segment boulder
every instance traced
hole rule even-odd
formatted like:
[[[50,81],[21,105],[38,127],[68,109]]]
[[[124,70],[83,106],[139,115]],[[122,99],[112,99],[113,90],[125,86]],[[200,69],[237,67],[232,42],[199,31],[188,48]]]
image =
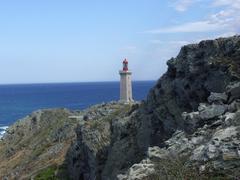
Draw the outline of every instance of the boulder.
[[[232,84],[228,86],[227,87],[227,91],[229,95],[230,99],[229,98],[229,102],[231,102],[236,99],[239,99],[240,97],[240,82],[239,82]]]
[[[204,104],[200,104],[199,108],[197,109],[199,109],[199,113],[200,117],[202,120],[206,120],[210,119],[215,118],[223,114],[224,114],[227,109],[227,106],[225,105],[220,105],[214,104],[210,105]]]
[[[227,126],[231,126],[235,118],[236,114],[237,113],[233,113],[227,112],[223,117],[225,125]]]
[[[182,116],[184,123],[185,130],[188,132],[193,132],[199,125],[200,120],[201,120],[199,112],[197,111],[198,112],[193,112],[189,113],[185,112],[182,113]]]
[[[220,103],[221,104],[226,102],[228,98],[229,97],[225,94],[227,93],[215,93],[211,92],[211,94],[208,98],[208,102],[211,103]]]
[[[160,160],[158,159],[163,159],[167,157],[169,155],[167,150],[165,149],[161,149],[160,147],[156,146],[152,147],[149,147],[148,150],[147,155],[149,159],[153,160],[157,159]]]
[[[237,150],[231,149],[226,149],[222,150],[222,157],[224,161],[226,161],[239,160],[240,158],[240,157]]]
[[[125,175],[123,174],[117,175],[117,179],[120,180],[141,180],[151,175],[155,172],[154,165],[155,164],[148,160],[144,160],[137,164],[134,164]]]
[[[235,111],[240,110],[240,99],[236,99],[238,100],[234,100],[231,104],[228,105],[228,111],[231,112],[237,112]]]
[[[205,153],[205,148],[207,148],[203,145],[201,145],[195,149],[194,150],[192,153],[191,158],[190,156],[190,160],[195,161],[202,161],[206,160]]]

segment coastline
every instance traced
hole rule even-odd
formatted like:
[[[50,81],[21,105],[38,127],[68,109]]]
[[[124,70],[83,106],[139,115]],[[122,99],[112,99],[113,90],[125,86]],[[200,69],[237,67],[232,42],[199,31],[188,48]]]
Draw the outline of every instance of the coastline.
[[[0,126],[0,139],[3,137],[6,132],[6,131],[9,126]]]
[[[35,111],[41,109],[62,108],[66,108],[72,110],[82,110],[103,102],[109,102],[113,100],[116,101],[119,97],[119,82],[89,82],[87,83],[71,83],[49,84],[11,85],[0,85],[0,113],[0,122],[1,126],[9,126],[18,120],[21,119]],[[155,83],[155,81],[133,81],[133,92],[135,100],[140,100],[145,99],[148,92],[153,86]]]

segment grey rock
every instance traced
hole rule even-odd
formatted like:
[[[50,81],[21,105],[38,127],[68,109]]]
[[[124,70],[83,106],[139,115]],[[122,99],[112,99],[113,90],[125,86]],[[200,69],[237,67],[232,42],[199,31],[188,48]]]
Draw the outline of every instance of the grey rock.
[[[228,97],[226,94],[227,93],[215,93],[211,92],[211,94],[208,98],[208,102],[211,103],[225,103],[227,101]]]
[[[199,111],[199,114],[201,119],[205,120],[214,118],[219,116],[223,114],[224,114],[227,109],[227,106],[225,105],[221,105],[213,104],[211,105],[201,104],[199,108],[198,107]]]
[[[143,160],[143,161],[137,164],[135,164],[131,167],[127,173],[128,174],[122,175],[124,174],[117,175],[117,179],[120,180],[139,180],[143,179],[147,177],[155,172],[154,165],[155,164],[146,160]]]
[[[240,82],[237,82],[231,85],[227,86],[227,92],[229,93],[230,99],[229,101],[231,102],[233,100],[240,98]]]
[[[213,139],[218,139],[219,141],[223,141],[228,139],[230,138],[237,137],[237,136],[239,132],[238,128],[234,126],[231,126],[224,129],[221,129],[217,131],[213,134]]]
[[[199,145],[199,144],[203,143],[204,139],[204,136],[200,136],[202,135],[196,137],[192,137],[191,139],[191,143],[195,145]]]
[[[199,123],[201,120],[201,118],[199,112],[194,112],[188,113],[184,112],[183,111],[182,116],[184,123],[185,130],[189,132],[193,132],[199,125]]]
[[[148,158],[153,160],[158,159],[162,159],[167,158],[167,157],[169,154],[167,150],[165,149],[161,149],[160,147],[156,146],[152,147],[149,147],[148,150],[147,154]]]
[[[192,153],[191,158],[190,156],[190,160],[195,161],[205,161],[206,160],[205,155],[205,151],[206,147],[203,145],[198,146],[200,147],[195,148],[193,152]]]
[[[230,104],[228,106],[228,111],[231,112],[237,112],[235,111],[240,110],[240,100],[238,99],[236,100],[235,100]]]
[[[173,135],[169,140],[165,141],[165,143],[167,146],[167,150],[168,150],[170,154],[178,154],[185,155],[194,148],[194,146],[190,140],[187,137],[186,133],[185,133],[181,131],[176,131]]]
[[[231,126],[235,118],[236,114],[237,113],[232,113],[228,112],[222,117],[224,118],[224,122],[226,126]]]
[[[224,161],[225,161],[240,160],[240,157],[237,151],[233,149],[223,149],[222,152],[222,157]]]
[[[206,151],[206,155],[207,155],[209,159],[213,159],[219,156],[219,151],[217,147],[211,144],[209,144]]]

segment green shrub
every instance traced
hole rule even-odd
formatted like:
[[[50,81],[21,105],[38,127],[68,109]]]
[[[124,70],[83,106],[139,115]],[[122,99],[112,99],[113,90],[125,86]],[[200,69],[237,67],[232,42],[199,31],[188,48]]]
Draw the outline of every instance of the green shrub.
[[[57,176],[56,178],[55,173],[57,168],[54,166],[50,166],[52,167],[49,167],[41,171],[34,179],[35,180],[57,180]]]

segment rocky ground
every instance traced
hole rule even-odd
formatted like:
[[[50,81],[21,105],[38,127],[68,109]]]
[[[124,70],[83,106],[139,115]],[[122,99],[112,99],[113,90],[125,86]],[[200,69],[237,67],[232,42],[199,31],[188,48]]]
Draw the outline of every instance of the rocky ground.
[[[240,179],[240,63],[240,35],[232,37],[203,41],[198,44],[193,44],[182,47],[178,57],[168,60],[168,70],[150,91],[146,101],[127,105],[112,102],[108,104],[97,105],[83,111],[71,112],[67,110],[47,110],[37,112],[12,126],[0,145],[0,174],[10,178],[16,177],[27,178],[32,177],[44,179],[50,174],[53,179],[100,180],[128,180],[181,179]],[[76,114],[79,118],[75,118]]]
[[[225,179],[236,179],[240,178],[240,82],[227,87],[227,93],[211,93],[208,99],[208,103],[201,103],[198,108],[198,111],[188,113],[184,111],[182,115],[183,122],[191,131],[191,133],[187,133],[181,130],[175,131],[171,138],[164,142],[165,146],[161,148],[157,146],[151,147],[148,148],[147,157],[139,163],[132,165],[125,174],[118,175],[118,180],[139,179],[147,178],[154,179],[175,179],[188,179],[189,177],[199,179],[209,179],[215,177]]]
[[[0,179],[31,179],[29,178],[38,179],[69,179],[66,161],[66,155],[72,143],[76,141],[76,136],[75,129],[76,127],[103,117],[113,115],[116,111],[120,111],[126,105],[113,102],[106,104],[102,104],[94,106],[82,111],[70,111],[66,109],[57,109],[39,110],[24,118],[16,122],[15,124],[8,128],[4,137],[0,142]]]

